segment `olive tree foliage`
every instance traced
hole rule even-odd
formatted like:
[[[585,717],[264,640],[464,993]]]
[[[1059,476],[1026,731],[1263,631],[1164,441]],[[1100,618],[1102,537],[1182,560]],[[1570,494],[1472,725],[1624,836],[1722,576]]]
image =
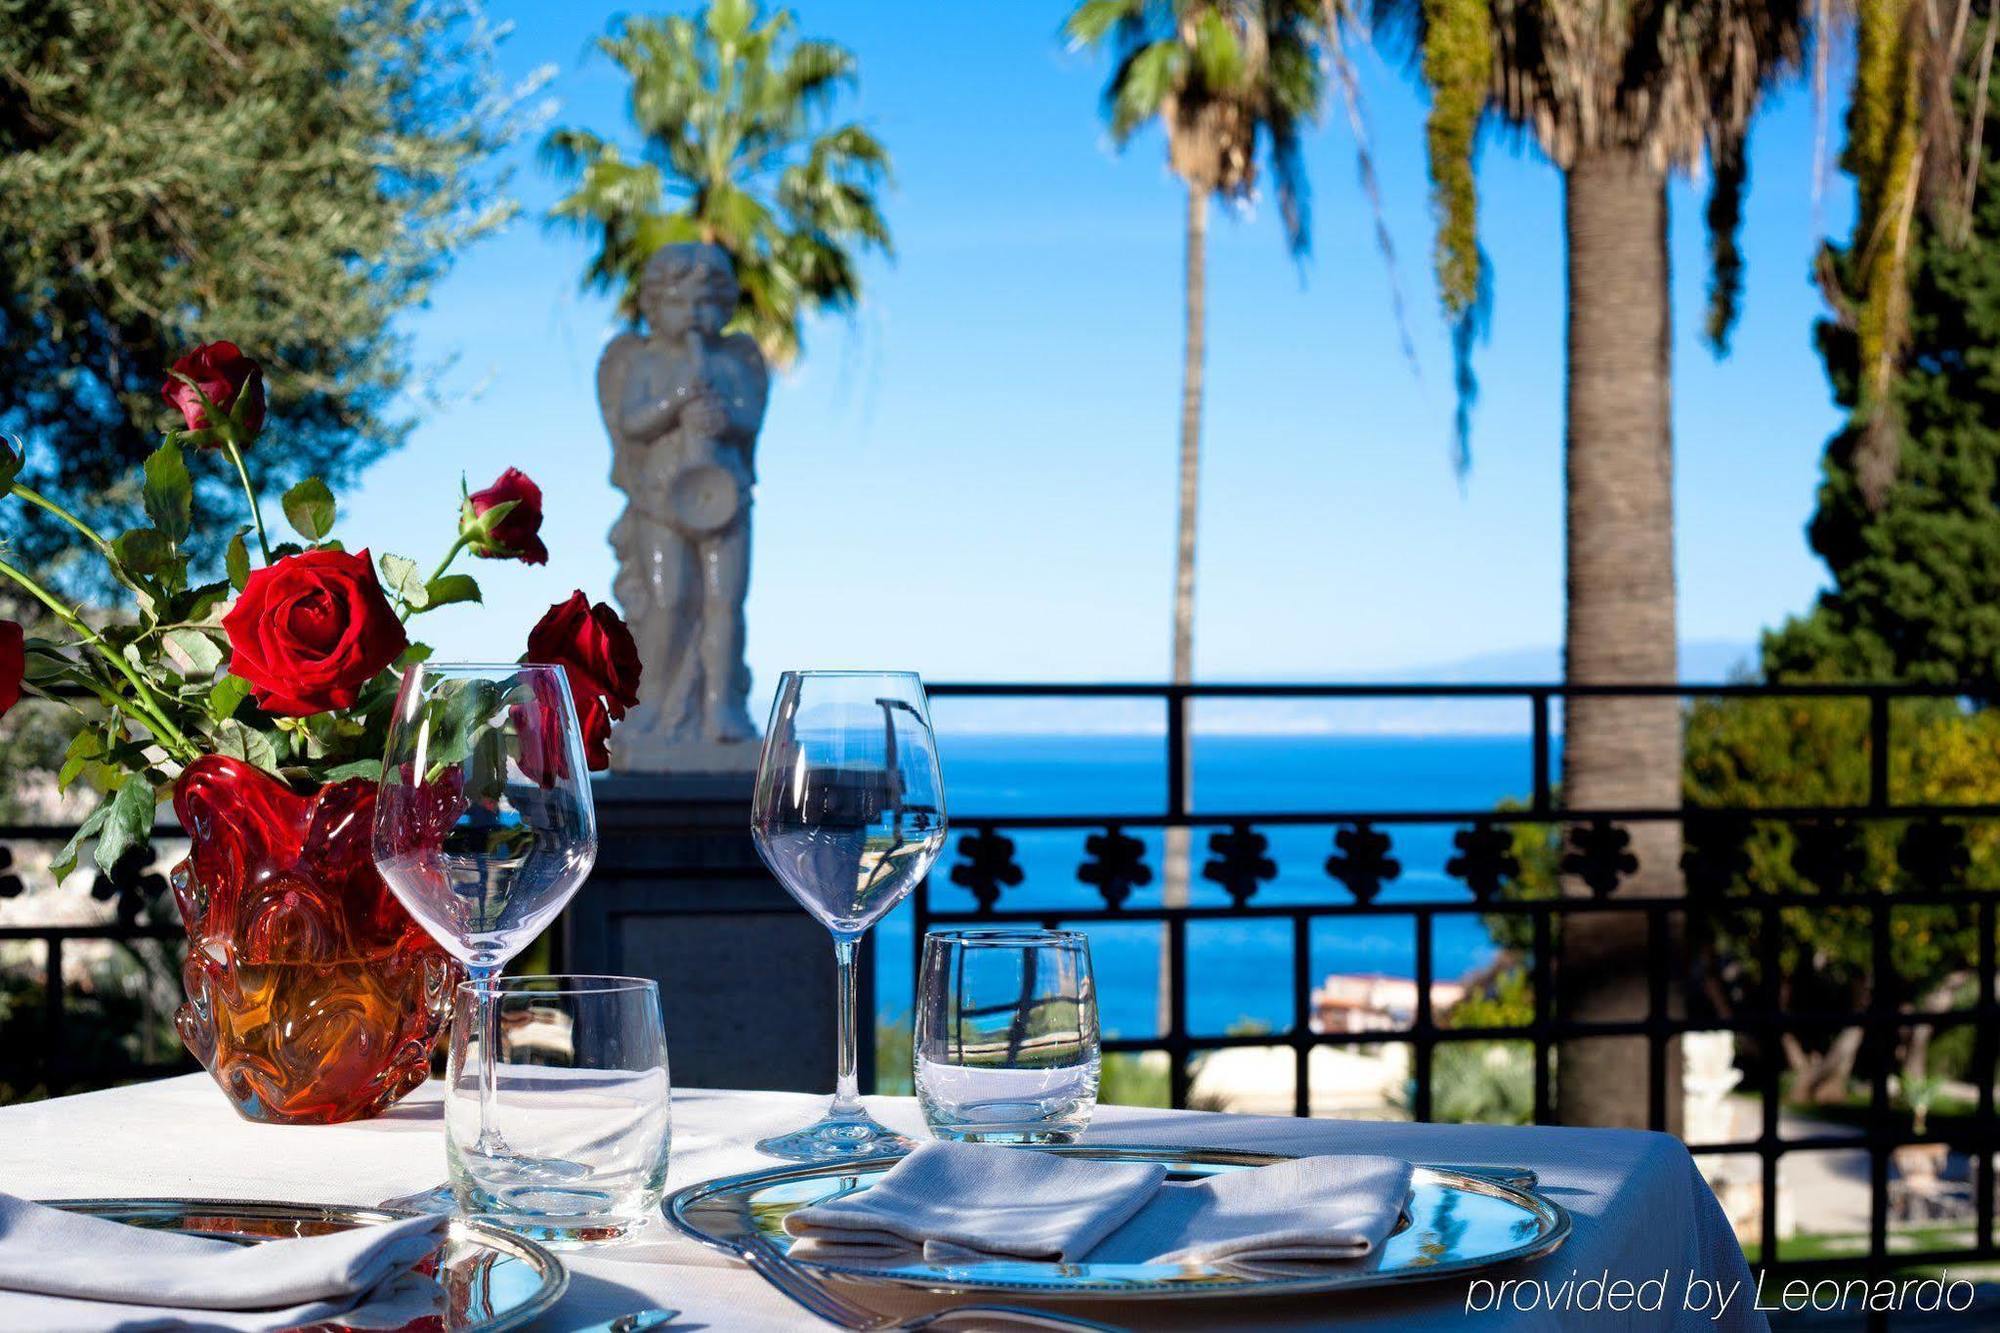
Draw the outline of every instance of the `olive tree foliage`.
[[[423,301],[460,247],[500,225],[511,213],[486,165],[513,130],[522,91],[501,88],[493,64],[496,32],[469,0],[0,0],[0,429],[26,448],[24,480],[113,532],[138,519],[137,467],[161,429],[180,423],[158,396],[165,367],[193,343],[228,337],[267,367],[272,414],[287,426],[249,457],[267,490],[316,474],[337,485],[401,442],[409,424],[397,407],[413,368],[395,317]],[[71,543],[58,527],[17,520],[4,535],[23,560],[49,569]],[[233,484],[214,455],[192,458],[202,492]],[[73,591],[92,590],[80,568]]]

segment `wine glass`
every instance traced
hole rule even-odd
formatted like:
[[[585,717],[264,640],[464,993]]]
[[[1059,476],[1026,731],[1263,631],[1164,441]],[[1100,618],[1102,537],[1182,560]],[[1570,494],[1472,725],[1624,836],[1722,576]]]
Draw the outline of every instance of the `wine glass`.
[[[506,1155],[493,1127],[493,977],[544,930],[579,888],[595,859],[597,840],[594,809],[580,727],[563,669],[543,664],[418,664],[406,669],[392,716],[375,812],[373,848],[377,868],[398,900],[439,944],[463,963],[480,992],[480,1149],[493,1157]]]
[[[826,1113],[816,1124],[759,1142],[760,1152],[792,1160],[815,1161],[907,1152],[914,1143],[870,1118],[859,1100],[856,1065],[856,955],[858,939],[924,878],[944,845],[946,822],[941,776],[924,690],[914,672],[785,672],[778,685],[753,794],[752,835],[760,855],[783,886],[832,933],[837,963],[837,1088]]]

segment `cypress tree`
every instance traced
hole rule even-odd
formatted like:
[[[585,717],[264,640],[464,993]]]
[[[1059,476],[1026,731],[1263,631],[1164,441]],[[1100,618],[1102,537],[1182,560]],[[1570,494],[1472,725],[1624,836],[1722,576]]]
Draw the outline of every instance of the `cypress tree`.
[[[1942,683],[2000,680],[2000,116],[2000,79],[1987,86],[1977,187],[1969,215],[1956,194],[1963,160],[1944,196],[1920,214],[1911,238],[1909,340],[1891,394],[1900,451],[1894,481],[1871,507],[1854,463],[1866,426],[1857,418],[1828,442],[1809,540],[1834,581],[1810,611],[1765,635],[1764,669],[1772,679],[1886,679]],[[1834,317],[1819,324],[1816,338],[1839,404],[1854,409],[1860,388],[1859,340],[1852,323]],[[1823,258],[1834,291],[1856,291],[1868,236],[1856,234],[1845,247],[1828,246]],[[1979,32],[1965,43],[1973,58],[1957,79],[1956,102],[1968,108],[1979,91]]]

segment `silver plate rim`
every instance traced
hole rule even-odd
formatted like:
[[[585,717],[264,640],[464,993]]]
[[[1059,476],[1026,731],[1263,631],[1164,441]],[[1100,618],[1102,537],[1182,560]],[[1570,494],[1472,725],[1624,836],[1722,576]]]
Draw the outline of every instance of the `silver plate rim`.
[[[415,1210],[368,1205],[315,1204],[274,1200],[222,1199],[147,1196],[52,1199],[35,1200],[44,1206],[90,1215],[147,1209],[173,1210],[258,1220],[321,1221],[359,1225],[401,1220],[422,1215]],[[567,1291],[571,1279],[569,1270],[554,1253],[529,1238],[492,1223],[453,1215],[448,1222],[453,1234],[529,1263],[541,1279],[540,1286],[517,1306],[485,1320],[463,1326],[456,1333],[497,1333],[516,1328],[552,1308]]]
[[[1547,1256],[1569,1239],[1573,1225],[1568,1209],[1534,1189],[1526,1189],[1492,1178],[1437,1165],[1417,1164],[1413,1169],[1450,1188],[1505,1199],[1542,1218],[1546,1229],[1534,1239],[1497,1253],[1420,1268],[1316,1276],[1258,1278],[1223,1284],[1144,1284],[1091,1286],[1011,1280],[940,1280],[799,1259],[788,1260],[822,1278],[950,1296],[988,1296],[1009,1293],[1066,1301],[1241,1299],[1423,1284],[1482,1272]],[[853,1160],[771,1167],[685,1186],[663,1200],[662,1212],[675,1229],[709,1247],[741,1259],[749,1246],[706,1232],[685,1216],[686,1209],[707,1199],[742,1189],[890,1167],[901,1157],[888,1155]],[[1261,1166],[1292,1160],[1301,1155],[1241,1149],[1135,1144],[1036,1145],[1028,1149],[1101,1160],[1137,1160],[1187,1166]]]

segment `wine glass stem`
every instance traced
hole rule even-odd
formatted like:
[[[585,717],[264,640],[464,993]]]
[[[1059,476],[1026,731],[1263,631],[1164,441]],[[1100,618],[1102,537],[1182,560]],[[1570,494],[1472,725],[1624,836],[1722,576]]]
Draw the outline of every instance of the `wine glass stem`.
[[[856,1117],[864,1114],[858,1091],[857,1000],[857,954],[858,936],[836,935],[834,941],[837,969],[837,1082],[831,1110],[833,1117]]]
[[[479,1056],[478,1090],[479,1116],[478,1149],[483,1152],[491,1151],[494,1141],[493,1121],[497,1082],[497,1053],[495,1047],[497,1036],[497,991],[492,982],[498,969],[492,967],[469,966],[468,971],[476,989]]]

